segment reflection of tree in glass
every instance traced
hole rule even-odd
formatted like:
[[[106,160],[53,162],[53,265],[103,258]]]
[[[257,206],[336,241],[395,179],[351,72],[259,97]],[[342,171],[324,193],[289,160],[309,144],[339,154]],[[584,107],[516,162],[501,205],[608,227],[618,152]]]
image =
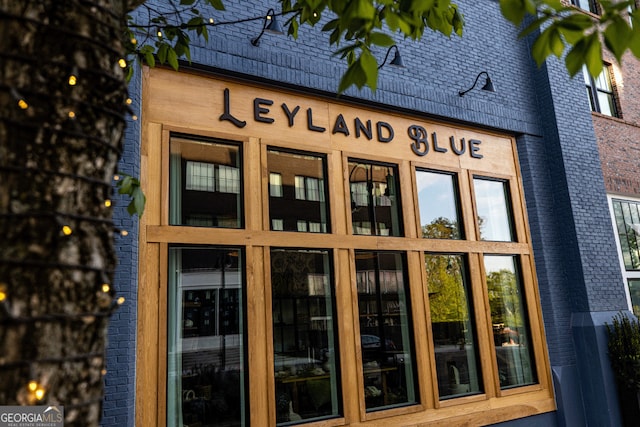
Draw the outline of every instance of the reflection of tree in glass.
[[[487,283],[492,320],[493,324],[502,324],[506,326],[517,327],[523,326],[523,314],[521,311],[521,303],[519,290],[515,274],[507,269],[500,269],[502,270],[490,272],[487,276]]]
[[[425,262],[430,300],[431,321],[434,323],[447,322],[458,322],[468,319],[468,313],[465,296],[465,291],[463,285],[461,257],[456,255],[425,255]]]
[[[422,233],[424,238],[447,239],[460,239],[460,234],[457,222],[444,217],[438,217],[428,224],[422,226]]]

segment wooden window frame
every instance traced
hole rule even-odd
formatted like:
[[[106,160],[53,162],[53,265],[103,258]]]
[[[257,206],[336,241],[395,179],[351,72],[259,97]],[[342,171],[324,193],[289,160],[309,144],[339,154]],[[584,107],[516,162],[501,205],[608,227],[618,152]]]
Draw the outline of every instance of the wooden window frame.
[[[473,168],[479,158],[450,157],[456,161],[433,162],[408,154],[398,154],[390,144],[379,144],[376,151],[347,144],[337,137],[326,144],[317,143],[306,129],[285,130],[280,133],[235,129],[211,120],[211,106],[201,109],[189,100],[203,99],[202,91],[231,86],[250,101],[256,90],[269,91],[265,96],[281,96],[292,102],[307,102],[319,111],[356,111],[386,120],[390,113],[308,97],[277,89],[251,88],[248,84],[162,69],[143,69],[143,96],[147,97],[142,115],[141,180],[147,199],[147,208],[140,222],[139,247],[138,331],[136,375],[136,424],[166,426],[167,272],[169,244],[203,244],[244,247],[246,264],[247,332],[246,343],[249,372],[249,423],[253,426],[275,426],[272,317],[269,252],[271,247],[329,249],[333,254],[336,307],[342,378],[343,413],[341,417],[303,424],[313,427],[360,425],[379,425],[382,419],[389,418],[389,425],[442,425],[446,423],[489,424],[554,411],[555,403],[529,232],[514,137],[439,123],[430,123],[435,128],[500,142],[498,149],[485,144],[487,152],[509,153],[510,173],[488,173],[502,169],[505,159],[485,158],[482,169]],[[406,256],[418,382],[419,404],[367,413],[365,408],[355,266],[355,250],[387,250],[404,252]],[[173,132],[198,138],[214,138],[240,142],[243,152],[244,229],[173,226],[168,225],[169,201],[169,142]],[[424,265],[424,252],[461,253],[467,257],[482,371],[485,393],[446,400],[439,400]],[[495,355],[482,258],[484,254],[511,254],[519,258],[538,379],[537,384],[501,390],[496,371]],[[269,147],[315,152],[326,156],[330,234],[270,231],[267,151]],[[350,214],[348,168],[349,157],[397,165],[404,237],[370,236],[353,235]],[[465,240],[442,240],[421,238],[415,176],[416,169],[456,173]],[[509,188],[514,231],[514,242],[479,241],[472,182],[475,175],[504,180]],[[394,115],[393,119],[425,122],[425,118]],[[334,138],[327,132],[317,137]],[[170,105],[178,99],[181,105]]]

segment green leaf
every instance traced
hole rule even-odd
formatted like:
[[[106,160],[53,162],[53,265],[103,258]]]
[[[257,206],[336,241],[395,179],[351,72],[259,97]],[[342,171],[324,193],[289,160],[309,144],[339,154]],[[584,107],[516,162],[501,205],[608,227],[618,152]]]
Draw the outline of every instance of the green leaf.
[[[602,54],[602,49],[601,45],[600,40],[597,33],[593,33],[587,38],[588,42],[588,46],[586,52],[586,58],[585,62],[588,69],[592,76],[597,76],[601,71],[603,67]]]
[[[169,48],[167,54],[167,60],[169,64],[173,69],[177,71],[179,67],[178,64],[178,55],[177,55],[175,50],[171,48]]]
[[[158,48],[157,55],[158,59],[161,64],[165,63],[167,59],[168,45],[164,43],[162,43]]]
[[[366,78],[366,83],[374,92],[377,86],[378,72],[378,65],[376,60],[374,56],[368,51],[363,51],[359,59],[362,68],[365,74]]]
[[[508,20],[517,25],[521,23],[524,18],[526,11],[525,2],[522,0],[500,0],[500,5],[501,11],[504,17]]]
[[[221,10],[221,11],[225,10],[222,0],[207,0],[208,5],[209,4],[217,10]]]
[[[373,32],[370,36],[370,42],[375,45],[387,47],[391,46],[395,43],[392,37],[384,33],[378,32]]]
[[[349,86],[355,85],[359,88],[362,88],[366,82],[366,75],[360,64],[360,61],[354,61],[348,68],[341,79],[339,84],[338,91],[340,93],[344,92]]]
[[[541,66],[542,64],[551,53],[550,42],[550,27],[547,27],[537,38],[534,43],[531,49],[531,53],[533,58],[536,62],[538,66]]]
[[[144,59],[145,63],[150,67],[152,68],[155,67],[155,58],[152,52],[148,51],[144,52],[143,51]]]
[[[607,27],[604,32],[604,39],[607,47],[614,55],[618,61],[619,61],[629,45],[632,30],[625,19],[619,17],[613,20]]]

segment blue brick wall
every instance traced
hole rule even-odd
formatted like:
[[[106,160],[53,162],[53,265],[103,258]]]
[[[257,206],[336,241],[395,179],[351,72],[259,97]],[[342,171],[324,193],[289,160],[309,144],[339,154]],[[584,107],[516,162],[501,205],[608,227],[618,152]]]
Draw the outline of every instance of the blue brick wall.
[[[627,308],[609,216],[599,158],[589,110],[581,77],[570,79],[561,61],[552,59],[538,69],[529,56],[531,39],[518,40],[516,29],[502,18],[497,0],[457,0],[466,22],[464,38],[453,37],[427,32],[421,41],[399,40],[398,45],[406,68],[382,67],[377,91],[349,89],[341,98],[367,104],[380,104],[395,109],[508,132],[516,135],[549,352],[560,409],[558,417],[552,414],[506,423],[511,426],[541,425],[550,426],[579,425],[585,420],[582,405],[597,415],[613,410],[594,400],[598,393],[608,393],[610,383],[602,337],[603,324],[611,313]],[[192,50],[192,66],[228,75],[277,83],[308,91],[333,95],[346,65],[333,55],[326,36],[316,28],[301,27],[298,40],[283,36],[265,34],[256,48],[249,41],[261,31],[262,19],[212,28],[209,41],[195,40]],[[135,349],[137,267],[137,242],[136,223],[120,207],[115,217],[130,229],[129,237],[117,239],[120,262],[116,284],[127,300],[111,323],[103,426],[134,425]],[[225,0],[226,12],[211,12],[217,22],[242,20],[263,15],[269,8],[280,9],[276,1]],[[132,122],[127,132],[123,171],[137,174],[139,162],[139,122]],[[462,98],[457,91],[470,87],[479,71],[488,71],[496,88],[495,94],[474,89]],[[140,78],[136,76],[130,86],[135,110],[139,112]],[[590,357],[597,357],[598,373],[591,369]],[[380,48],[375,54],[381,61],[386,51]],[[587,341],[599,347],[589,354]]]
[[[102,426],[133,426],[135,422],[135,385],[137,305],[138,221],[136,216],[131,216],[125,211],[129,201],[124,196],[114,195],[114,223],[117,228],[128,232],[127,236],[117,235],[115,241],[118,260],[114,284],[117,292],[117,297],[123,296],[125,301],[114,314],[111,319],[108,331],[107,366],[107,374],[105,378],[105,396],[103,407]],[[135,121],[128,118],[122,157],[117,170],[135,177],[140,177],[140,121]],[[137,72],[129,85],[129,95],[133,102],[131,106],[134,115],[140,116],[141,106],[141,80]]]

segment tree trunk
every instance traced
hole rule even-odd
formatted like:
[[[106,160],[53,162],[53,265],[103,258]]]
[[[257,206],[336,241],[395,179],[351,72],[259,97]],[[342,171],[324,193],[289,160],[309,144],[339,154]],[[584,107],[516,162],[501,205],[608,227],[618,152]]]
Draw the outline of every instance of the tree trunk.
[[[123,0],[0,0],[0,405],[64,405],[66,426],[97,426],[101,415],[107,322],[114,305],[115,288],[113,284],[115,257],[111,208],[104,203],[111,198],[113,177],[120,151],[126,108],[126,87],[118,60],[124,56],[121,40],[124,22]],[[69,78],[72,74],[78,77],[72,86]]]

